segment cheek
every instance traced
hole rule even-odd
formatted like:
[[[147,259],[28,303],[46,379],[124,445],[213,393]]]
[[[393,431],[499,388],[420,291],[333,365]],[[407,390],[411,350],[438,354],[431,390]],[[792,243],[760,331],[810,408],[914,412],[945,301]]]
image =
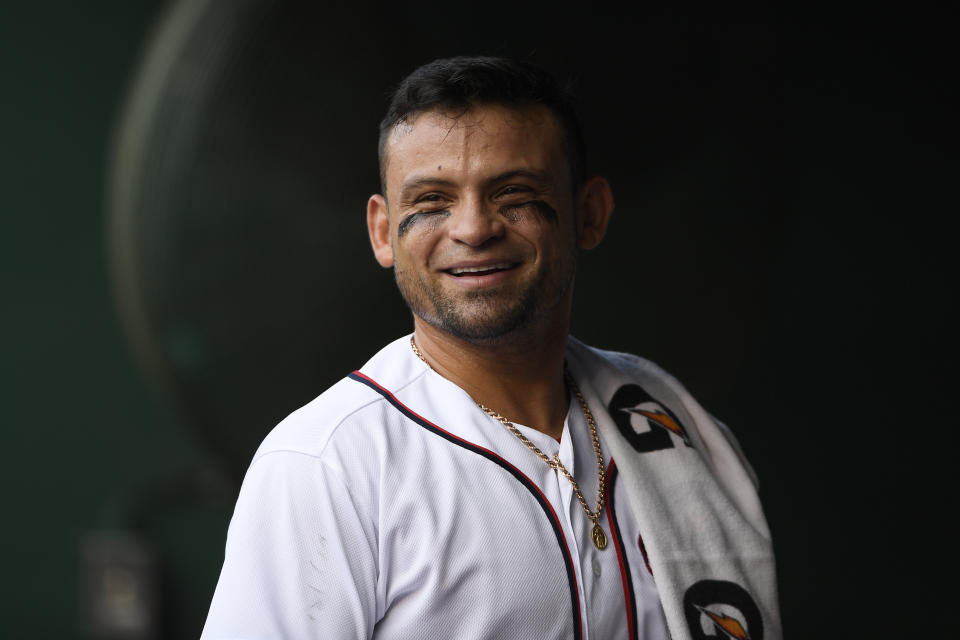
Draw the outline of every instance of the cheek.
[[[410,236],[422,236],[435,233],[438,229],[450,215],[447,211],[438,212],[429,214],[421,213],[413,213],[399,222],[395,228],[394,235],[397,239],[402,238],[406,239]]]
[[[548,224],[557,224],[558,220],[558,216],[557,212],[551,205],[544,201],[540,200],[533,200],[523,205],[517,206],[504,206],[499,209],[500,215],[508,222],[512,224],[526,224],[535,223],[539,225]]]
[[[434,244],[439,234],[437,233],[444,220],[444,216],[436,216],[422,217],[418,219],[401,233],[399,225],[393,229],[393,241],[395,247],[399,247],[409,253],[415,253],[421,251],[423,247]]]
[[[564,255],[575,247],[575,231],[570,224],[565,224],[566,219],[562,217],[557,221],[547,219],[535,212],[519,210],[512,215],[510,227],[514,234],[536,250],[540,254],[549,259]]]
[[[435,237],[429,233],[424,233],[425,229],[417,229],[409,232],[402,237],[394,240],[394,253],[397,258],[410,268],[417,269],[422,265],[428,264],[435,245]]]
[[[500,215],[506,224],[508,234],[531,246],[540,252],[550,243],[550,238],[555,238],[558,234],[557,225],[545,219],[536,212],[528,208],[520,208],[504,212]]]

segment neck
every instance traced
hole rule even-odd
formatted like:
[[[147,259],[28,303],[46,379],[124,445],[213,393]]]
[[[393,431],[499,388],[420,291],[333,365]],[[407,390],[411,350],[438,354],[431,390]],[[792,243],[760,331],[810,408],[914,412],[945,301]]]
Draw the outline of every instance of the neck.
[[[563,367],[569,324],[566,320],[491,344],[476,344],[462,340],[436,328],[415,316],[415,340],[426,361],[441,375],[461,387],[477,402],[501,414],[509,420],[538,430],[559,440],[569,404],[563,376]]]

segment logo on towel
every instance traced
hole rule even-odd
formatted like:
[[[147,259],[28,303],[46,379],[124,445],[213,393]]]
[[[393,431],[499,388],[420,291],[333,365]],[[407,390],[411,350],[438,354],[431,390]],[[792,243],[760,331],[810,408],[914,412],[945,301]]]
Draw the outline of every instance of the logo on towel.
[[[692,585],[684,595],[684,609],[691,636],[696,640],[720,639],[749,640],[763,640],[763,629],[761,616],[758,607],[745,589],[732,582],[713,580],[703,580]]]
[[[642,387],[629,383],[617,390],[610,402],[608,410],[615,423],[623,435],[638,452],[647,452],[674,447],[674,440],[678,439],[687,446],[691,446],[686,431],[674,413],[651,397]]]

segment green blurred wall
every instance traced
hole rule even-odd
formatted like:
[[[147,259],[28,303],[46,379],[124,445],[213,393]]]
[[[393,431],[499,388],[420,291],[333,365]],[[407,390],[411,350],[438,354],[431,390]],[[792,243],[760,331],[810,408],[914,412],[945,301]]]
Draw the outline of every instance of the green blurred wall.
[[[84,531],[121,524],[112,504],[148,484],[164,483],[181,471],[196,466],[202,458],[190,436],[148,391],[124,342],[112,304],[105,251],[104,188],[106,153],[112,126],[152,23],[162,9],[160,2],[104,2],[93,5],[63,1],[1,3],[0,8],[0,301],[0,478],[5,516],[0,535],[5,562],[0,584],[0,638],[81,638],[78,544]],[[194,513],[164,513],[151,526],[170,546],[188,548],[188,555],[175,554],[181,566],[168,569],[167,588],[186,597],[201,594],[169,629],[171,637],[196,637],[215,577],[207,567],[196,576],[189,574],[190,553],[217,553],[225,531],[226,507]],[[192,537],[208,541],[189,551]]]

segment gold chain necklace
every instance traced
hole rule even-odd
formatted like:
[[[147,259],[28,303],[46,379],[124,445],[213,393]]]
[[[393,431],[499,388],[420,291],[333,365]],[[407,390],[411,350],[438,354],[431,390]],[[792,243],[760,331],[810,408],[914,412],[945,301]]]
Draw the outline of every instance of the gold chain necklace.
[[[550,458],[528,439],[514,424],[498,413],[480,403],[476,403],[480,409],[503,425],[529,449],[551,468],[559,472],[569,481],[578,500],[593,526],[591,538],[596,548],[603,551],[607,546],[607,537],[599,522],[605,496],[605,482],[603,454],[600,445],[595,421],[582,393],[565,366],[564,375],[567,384],[577,398],[589,426],[594,449],[597,458],[598,478],[598,489],[597,506],[595,510],[590,509],[576,481],[559,459],[559,453]],[[436,372],[420,351],[412,335],[410,341],[413,352],[428,366]]]

